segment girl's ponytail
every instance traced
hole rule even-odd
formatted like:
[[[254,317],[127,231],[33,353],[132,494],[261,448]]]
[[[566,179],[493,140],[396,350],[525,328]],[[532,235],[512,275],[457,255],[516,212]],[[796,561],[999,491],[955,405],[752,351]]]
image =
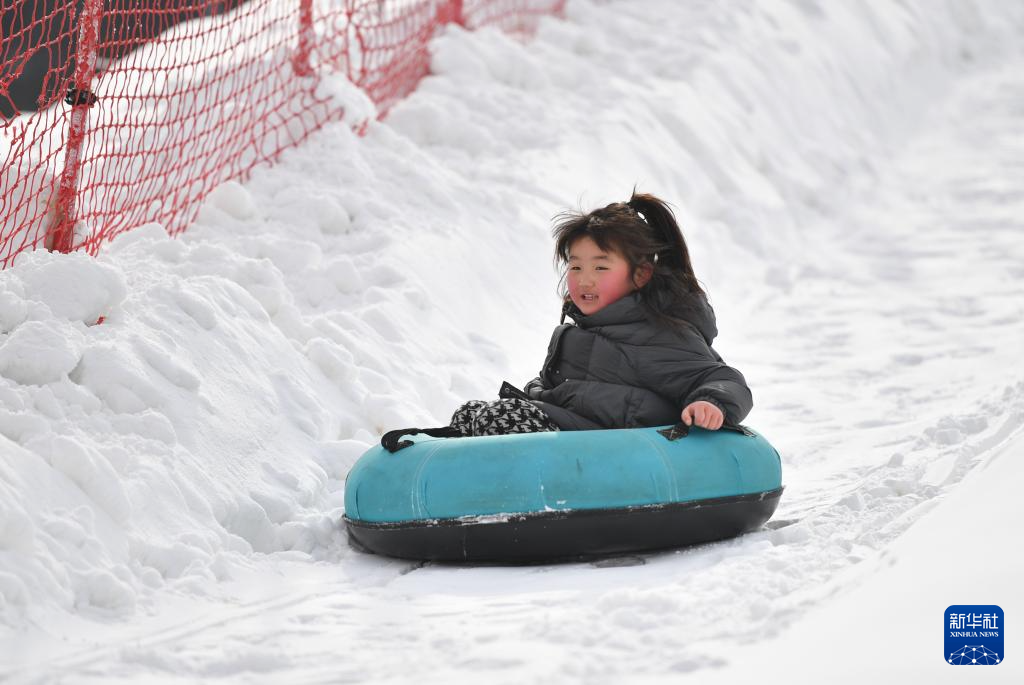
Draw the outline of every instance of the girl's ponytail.
[[[636,193],[635,188],[630,199],[626,204],[639,214],[644,221],[648,224],[665,246],[655,254],[657,272],[672,271],[676,277],[681,279],[687,291],[703,294],[703,290],[698,282],[691,262],[688,248],[673,213],[667,203],[653,195],[644,193]]]

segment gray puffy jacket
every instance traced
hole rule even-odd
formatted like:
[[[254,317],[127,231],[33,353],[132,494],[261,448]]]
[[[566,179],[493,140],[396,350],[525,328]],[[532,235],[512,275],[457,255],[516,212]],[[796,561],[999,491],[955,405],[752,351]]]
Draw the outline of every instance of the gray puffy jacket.
[[[567,313],[577,324],[562,324],[554,330],[541,374],[526,385],[526,393],[563,430],[648,427],[678,423],[683,407],[702,399],[718,406],[725,414],[725,422],[736,425],[744,419],[752,407],[752,396],[741,373],[726,364],[710,345],[717,333],[713,310],[702,295],[684,316],[688,323],[682,330],[672,330],[649,319],[638,293],[633,293],[586,317],[571,305]]]

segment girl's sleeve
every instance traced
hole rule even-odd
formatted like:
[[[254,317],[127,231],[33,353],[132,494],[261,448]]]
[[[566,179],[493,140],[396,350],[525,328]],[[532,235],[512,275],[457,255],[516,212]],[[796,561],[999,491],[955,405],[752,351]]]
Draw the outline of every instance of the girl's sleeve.
[[[540,399],[540,393],[544,390],[548,389],[540,375],[526,383],[524,389],[525,393],[533,399],[538,400]]]
[[[749,413],[753,405],[752,394],[743,376],[738,370],[723,363],[716,363],[714,367],[702,375],[698,384],[684,398],[680,410],[695,401],[707,401],[717,406],[724,412],[726,422],[733,425],[740,423]]]
[[[536,400],[540,399],[540,395],[541,391],[551,389],[552,385],[545,378],[545,369],[551,371],[551,367],[557,358],[562,338],[567,331],[574,327],[570,324],[562,324],[555,328],[551,337],[546,355],[539,375],[525,385],[524,392],[532,398]]]
[[[742,374],[736,369],[728,365],[695,329],[686,339],[682,351],[678,346],[652,347],[644,350],[642,359],[638,360],[637,369],[645,386],[654,390],[677,405],[680,412],[692,402],[701,400],[710,402],[722,409],[727,423],[738,424],[747,416],[753,405],[752,394]]]

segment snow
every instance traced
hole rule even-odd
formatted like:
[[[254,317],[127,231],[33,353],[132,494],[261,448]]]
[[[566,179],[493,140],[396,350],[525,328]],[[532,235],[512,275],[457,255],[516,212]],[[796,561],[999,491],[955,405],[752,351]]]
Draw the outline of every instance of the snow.
[[[995,545],[1013,544],[1005,533],[1005,522],[1020,520],[1024,510],[1018,491],[1020,467],[1012,460],[1024,450],[1024,435],[996,450],[931,512],[875,557],[851,570],[857,579],[830,584],[831,599],[811,608],[803,619],[784,634],[752,646],[731,669],[701,675],[704,683],[729,683],[757,677],[764,664],[770,663],[775,671],[810,678],[835,678],[836,661],[842,659],[843,678],[857,683],[879,674],[895,682],[921,677],[931,683],[962,683],[965,676],[945,663],[943,647],[934,637],[950,597],[962,597],[981,605],[987,596],[1006,610],[1007,598],[1020,607],[1019,559],[1004,558]],[[971,682],[1013,682],[1022,670],[1011,662],[1006,664],[1011,672],[971,674]],[[1007,653],[1020,643],[1015,639],[1006,641]],[[898,655],[873,655],[889,647]],[[893,588],[913,588],[913,592],[894,593]]]
[[[432,74],[384,120],[352,133],[373,107],[338,76],[322,87],[355,114],[324,129],[243,184],[228,182],[209,197],[194,227],[176,240],[155,223],[123,234],[96,258],[25,253],[0,274],[0,670],[14,682],[513,682],[674,682],[688,674],[707,682],[739,682],[754,676],[846,682],[914,676],[942,682],[965,677],[940,661],[940,613],[951,603],[999,604],[1015,625],[1024,597],[1017,583],[1023,555],[1007,524],[1018,519],[1024,427],[1024,239],[1024,94],[1024,7],[1002,2],[825,3],[811,0],[756,3],[579,2],[524,45],[494,30],[447,29],[433,44]],[[718,350],[748,377],[756,401],[748,422],[780,448],[786,491],[775,519],[794,523],[711,545],[604,562],[517,567],[416,564],[352,552],[339,525],[344,475],[362,452],[391,427],[442,425],[463,400],[494,397],[502,380],[520,384],[535,374],[558,316],[549,227],[556,212],[624,199],[634,185],[673,201],[719,318]],[[1003,683],[1021,679],[1020,641],[1010,628],[1004,662],[979,676]]]

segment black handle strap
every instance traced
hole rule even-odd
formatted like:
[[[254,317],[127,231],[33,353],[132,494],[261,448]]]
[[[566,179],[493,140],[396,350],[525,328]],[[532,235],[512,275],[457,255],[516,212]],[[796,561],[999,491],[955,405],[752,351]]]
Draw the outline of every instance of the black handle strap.
[[[503,381],[498,393],[499,398],[508,399],[515,398],[527,401],[531,401],[531,399],[525,392],[505,381]]]
[[[433,437],[460,437],[461,433],[455,428],[451,426],[427,429],[413,428],[409,428],[393,430],[384,434],[381,439],[381,444],[389,453],[394,453],[401,449],[408,447],[414,444],[411,440],[400,440],[403,436],[408,435],[424,434]]]
[[[681,421],[670,428],[661,429],[656,431],[670,441],[674,441],[681,438],[685,437],[689,434],[691,427]],[[739,433],[749,437],[754,437],[755,433],[748,428],[740,424],[735,425],[731,424],[723,424],[719,430],[726,430]]]

